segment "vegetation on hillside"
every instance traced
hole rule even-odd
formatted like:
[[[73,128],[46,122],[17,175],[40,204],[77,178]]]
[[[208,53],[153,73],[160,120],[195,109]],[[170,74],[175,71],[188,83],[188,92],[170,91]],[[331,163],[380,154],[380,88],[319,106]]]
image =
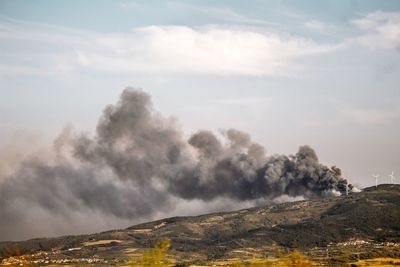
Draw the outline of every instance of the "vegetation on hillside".
[[[167,240],[162,239],[158,242],[153,249],[151,249],[143,253],[140,260],[133,260],[130,265],[134,267],[151,267],[149,266],[158,267],[171,266],[172,262],[166,258],[166,253],[168,249],[170,246],[170,242]]]
[[[134,257],[131,266],[188,266],[194,264],[205,266],[227,264],[234,266],[312,266],[316,264],[329,264],[329,266],[363,266],[371,259],[391,259],[384,261],[390,262],[400,258],[400,185],[380,185],[377,187],[367,188],[363,192],[346,196],[317,199],[270,205],[229,212],[222,212],[191,217],[174,217],[132,226],[126,229],[109,231],[96,234],[50,238],[40,238],[17,242],[0,242],[0,262],[4,263],[21,264],[32,263],[40,266],[50,264],[93,264],[116,265],[125,264]],[[280,253],[273,245],[284,248]],[[170,240],[171,244],[165,240],[157,242],[162,237]],[[296,249],[308,256],[295,252]],[[372,266],[378,266],[375,261]]]
[[[253,259],[249,261],[234,261],[226,266],[237,267],[313,267],[317,265],[298,251],[295,251],[287,253],[282,253],[282,250],[278,250],[278,256],[269,258],[261,259]],[[167,240],[161,240],[156,244],[154,248],[144,252],[139,260],[133,260],[130,265],[133,267],[158,267],[181,266],[190,266],[185,264],[176,264],[174,260],[167,258],[167,251],[170,246],[170,242]]]

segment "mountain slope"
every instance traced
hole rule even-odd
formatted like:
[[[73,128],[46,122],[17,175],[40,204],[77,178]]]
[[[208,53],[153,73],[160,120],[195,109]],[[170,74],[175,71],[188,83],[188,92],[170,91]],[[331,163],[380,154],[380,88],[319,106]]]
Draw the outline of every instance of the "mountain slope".
[[[400,185],[381,185],[380,186],[367,188],[361,192],[344,196],[293,202],[253,208],[230,212],[219,213],[190,217],[174,217],[137,225],[121,230],[114,230],[96,234],[86,235],[36,239],[20,242],[0,242],[0,250],[3,257],[10,256],[18,251],[22,254],[43,251],[53,251],[50,258],[86,258],[97,257],[108,260],[119,260],[137,255],[143,249],[152,247],[158,240],[165,238],[171,241],[170,253],[174,254],[178,259],[208,260],[218,258],[226,258],[246,255],[251,251],[260,256],[267,255],[274,252],[274,243],[287,248],[296,248],[306,252],[329,247],[340,252],[338,246],[350,240],[363,240],[364,244],[371,244],[368,251],[381,244],[400,244]],[[390,252],[400,256],[397,245]]]

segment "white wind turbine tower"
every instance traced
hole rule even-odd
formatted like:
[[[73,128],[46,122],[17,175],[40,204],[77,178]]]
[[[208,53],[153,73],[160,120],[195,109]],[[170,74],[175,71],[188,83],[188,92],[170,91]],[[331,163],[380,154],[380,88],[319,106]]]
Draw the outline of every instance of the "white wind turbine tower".
[[[377,175],[371,175],[375,178],[375,182],[377,188],[378,182],[379,174],[375,174]]]
[[[392,185],[393,183],[394,185],[394,171],[391,171],[393,172],[389,175],[388,176],[390,177]]]

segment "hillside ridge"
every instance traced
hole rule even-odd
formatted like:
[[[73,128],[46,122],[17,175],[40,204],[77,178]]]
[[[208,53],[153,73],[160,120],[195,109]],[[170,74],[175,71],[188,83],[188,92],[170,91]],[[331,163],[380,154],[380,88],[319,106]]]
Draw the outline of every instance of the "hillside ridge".
[[[375,246],[375,244],[400,244],[400,185],[383,184],[376,187],[369,187],[364,189],[359,193],[352,193],[347,196],[330,197],[275,204],[226,212],[219,212],[194,216],[177,216],[139,224],[124,229],[107,231],[94,234],[48,238],[39,238],[17,242],[0,242],[1,257],[12,256],[12,248],[18,248],[19,253],[37,253],[41,251],[57,251],[57,257],[89,257],[97,256],[108,260],[117,259],[123,259],[132,256],[132,251],[142,251],[153,246],[159,239],[168,239],[171,243],[170,252],[180,258],[184,258],[191,254],[191,259],[198,260],[217,259],[242,256],[244,252],[251,250],[255,253],[272,253],[272,248],[277,245],[287,249],[298,249],[302,251],[310,251],[317,248],[324,249],[359,240]],[[390,253],[398,253],[398,249],[390,250]]]

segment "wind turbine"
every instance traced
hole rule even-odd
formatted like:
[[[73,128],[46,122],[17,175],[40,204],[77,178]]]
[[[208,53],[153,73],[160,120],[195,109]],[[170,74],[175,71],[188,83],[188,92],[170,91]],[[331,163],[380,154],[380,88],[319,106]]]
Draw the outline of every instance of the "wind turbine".
[[[379,174],[375,174],[377,175],[371,175],[375,178],[375,182],[377,188],[378,182]]]
[[[391,171],[393,172],[389,175],[388,176],[390,177],[392,185],[393,183],[394,185],[394,171]]]

